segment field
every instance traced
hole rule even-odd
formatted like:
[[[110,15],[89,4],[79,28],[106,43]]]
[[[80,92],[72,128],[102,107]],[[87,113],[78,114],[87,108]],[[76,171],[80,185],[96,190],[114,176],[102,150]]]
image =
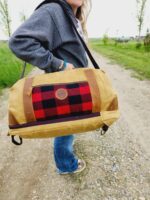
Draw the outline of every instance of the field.
[[[145,79],[150,79],[150,52],[146,52],[143,46],[140,47],[142,48],[136,49],[135,44],[136,46],[135,42],[123,43],[118,43],[117,45],[112,41],[108,41],[108,43],[104,44],[102,40],[98,39],[90,39],[90,47],[97,52],[98,52],[110,58],[111,62],[115,62],[119,64],[127,69],[132,69],[137,72],[134,76],[142,80]],[[0,89],[7,87],[11,87],[20,77],[22,70],[23,65],[23,61],[17,58],[11,51],[8,46],[6,42],[0,42]],[[28,74],[30,70],[31,72],[32,66],[28,64],[27,64],[26,74]]]
[[[19,59],[13,54],[9,48],[7,43],[5,42],[0,42],[0,89],[7,87],[11,87],[20,77],[22,70],[23,65],[23,61]],[[31,65],[27,64],[26,74],[32,69]]]
[[[114,41],[108,41],[107,45],[106,43],[105,45],[102,40],[98,39],[90,39],[90,47],[97,52],[98,52],[108,57],[113,61],[111,62],[115,62],[119,64],[127,69],[132,69],[137,72],[135,76],[140,79],[150,79],[150,52],[146,52],[143,45],[138,49],[134,46],[136,46],[136,43],[134,42],[122,43],[117,43],[119,44],[115,45]]]

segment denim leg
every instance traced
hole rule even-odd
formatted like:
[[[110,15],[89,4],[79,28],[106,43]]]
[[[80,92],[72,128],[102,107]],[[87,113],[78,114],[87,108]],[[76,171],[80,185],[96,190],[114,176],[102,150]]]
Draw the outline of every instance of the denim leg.
[[[73,145],[74,135],[68,135],[66,136],[56,137],[54,140],[54,157],[56,165],[59,170],[59,171],[66,172],[71,172],[77,169],[78,167],[78,160],[76,156],[74,155],[73,150]]]

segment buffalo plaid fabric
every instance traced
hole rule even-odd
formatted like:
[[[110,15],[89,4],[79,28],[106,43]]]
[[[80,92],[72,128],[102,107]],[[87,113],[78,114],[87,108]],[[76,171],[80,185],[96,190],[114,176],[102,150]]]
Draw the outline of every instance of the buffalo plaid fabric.
[[[35,117],[37,121],[40,121],[54,119],[62,118],[71,116],[75,116],[92,113],[92,101],[90,89],[88,82],[84,81],[85,82],[69,83],[60,84],[46,85],[33,87],[32,94],[32,100]],[[62,88],[65,89],[67,95],[64,99],[60,99],[57,95],[56,96],[58,89]]]

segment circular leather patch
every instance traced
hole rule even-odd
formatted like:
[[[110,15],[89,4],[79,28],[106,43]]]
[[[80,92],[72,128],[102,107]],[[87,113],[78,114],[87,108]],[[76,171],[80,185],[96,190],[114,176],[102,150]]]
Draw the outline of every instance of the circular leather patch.
[[[55,94],[58,99],[63,100],[68,96],[68,94],[67,90],[63,88],[60,88],[56,90]]]

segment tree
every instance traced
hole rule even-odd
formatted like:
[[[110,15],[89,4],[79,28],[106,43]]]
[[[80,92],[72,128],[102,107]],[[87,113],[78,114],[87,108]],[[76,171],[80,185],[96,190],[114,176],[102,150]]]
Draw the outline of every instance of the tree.
[[[137,6],[137,13],[138,27],[138,32],[139,38],[141,36],[141,32],[144,21],[145,9],[146,4],[147,0],[136,0]]]
[[[105,33],[103,36],[102,42],[103,40],[104,45],[107,45],[109,40],[109,38],[107,34]]]
[[[8,1],[6,0],[0,0],[0,25],[1,23],[4,29],[5,34],[10,37],[11,35],[11,20],[9,15],[8,6]]]
[[[24,11],[23,11],[21,12],[20,13],[20,20],[21,22],[25,22],[27,18]],[[24,76],[25,70],[27,66],[27,63],[25,62],[23,62],[23,70],[21,76],[21,78]]]
[[[144,39],[144,43],[145,49],[146,51],[150,51],[150,34],[149,29],[147,29],[147,33]]]

